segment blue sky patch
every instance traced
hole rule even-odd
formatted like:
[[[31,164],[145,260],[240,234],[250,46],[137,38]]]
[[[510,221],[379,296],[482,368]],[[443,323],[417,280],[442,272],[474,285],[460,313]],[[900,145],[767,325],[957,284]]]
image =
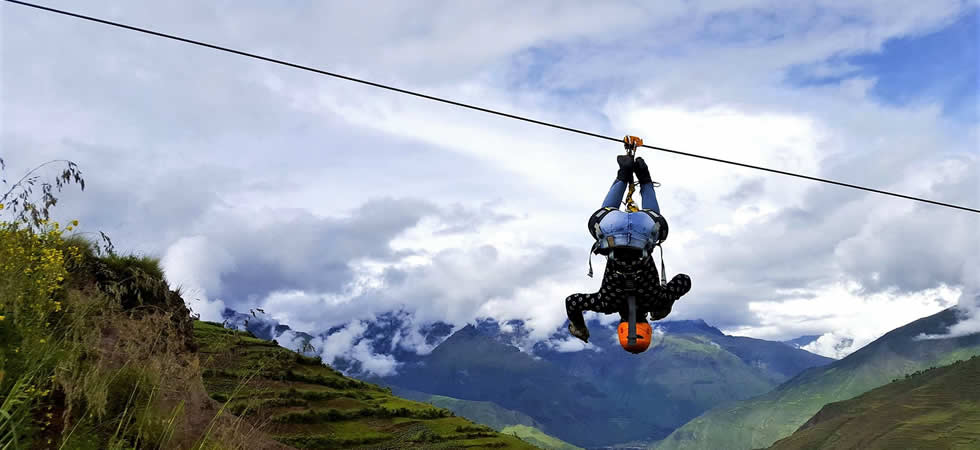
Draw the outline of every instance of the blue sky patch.
[[[787,75],[787,82],[801,86],[835,84],[852,77],[872,77],[878,79],[870,93],[878,100],[891,105],[905,105],[919,103],[940,102],[946,115],[967,121],[978,121],[978,92],[980,56],[980,15],[977,8],[973,9],[945,28],[923,35],[893,39],[884,44],[880,52],[868,53],[833,59],[825,62],[839,70],[827,75],[814,75],[814,66],[802,66],[791,69]]]

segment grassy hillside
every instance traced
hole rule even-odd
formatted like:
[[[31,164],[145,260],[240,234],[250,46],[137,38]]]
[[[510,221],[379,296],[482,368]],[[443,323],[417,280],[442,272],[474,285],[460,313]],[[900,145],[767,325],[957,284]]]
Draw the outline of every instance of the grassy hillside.
[[[818,449],[882,449],[905,448],[928,449],[975,449],[980,443],[980,357],[974,357],[969,360],[926,371],[875,389],[850,400],[828,404],[792,435],[777,442],[770,450]]]
[[[218,324],[195,322],[194,329],[201,359],[205,386],[211,397],[223,403],[228,411],[243,418],[278,441],[297,448],[535,448],[516,438],[501,434],[489,427],[475,424],[444,409],[394,396],[389,389],[349,378],[313,359],[282,348],[272,342],[255,338],[250,334],[223,328]]]
[[[921,333],[940,334],[957,321],[954,310],[947,310],[932,316],[921,319],[888,333],[874,342],[841,360],[827,366],[811,369],[788,381],[769,393],[730,405],[716,408],[690,421],[655,446],[658,450],[723,448],[735,450],[768,447],[778,440],[791,434],[826,404],[851,398],[888,382],[897,377],[933,366],[945,365],[980,353],[980,335],[940,340],[916,340]]]
[[[529,427],[540,428],[539,424],[532,418],[524,413],[504,408],[491,401],[481,401],[465,400],[439,395],[434,395],[392,386],[393,392],[397,395],[404,398],[430,404],[453,411],[457,415],[487,426],[499,431],[506,427],[514,425],[524,425]]]
[[[487,426],[508,435],[516,435],[523,440],[543,449],[571,449],[578,448],[559,439],[543,432],[539,423],[529,416],[520,412],[504,408],[492,402],[464,400],[455,398],[413,391],[393,386],[393,390],[398,396],[430,404],[453,411],[457,415]]]
[[[560,450],[581,450],[580,448],[564,442],[558,439],[548,435],[535,428],[524,425],[512,425],[500,430],[503,434],[516,436],[523,440],[543,449]]]
[[[116,255],[70,234],[77,222],[63,228],[56,223],[42,222],[33,226],[0,222],[0,448],[126,449],[131,448],[206,449],[272,449],[285,448],[219,408],[205,393],[193,340],[193,321],[178,291],[169,289],[157,260],[149,257]]]

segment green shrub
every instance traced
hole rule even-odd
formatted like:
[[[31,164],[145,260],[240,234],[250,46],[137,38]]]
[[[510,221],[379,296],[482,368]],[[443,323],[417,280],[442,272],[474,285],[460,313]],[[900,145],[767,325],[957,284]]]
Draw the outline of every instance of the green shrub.
[[[42,413],[43,420],[35,420],[36,411],[52,392],[55,368],[58,361],[66,355],[59,343],[66,327],[65,319],[68,315],[64,285],[69,275],[69,268],[75,266],[82,250],[74,247],[66,247],[61,236],[64,231],[57,224],[47,225],[41,233],[6,222],[0,222],[0,438],[0,447],[13,442],[23,444],[39,433],[50,427],[53,417],[46,417],[51,413]]]

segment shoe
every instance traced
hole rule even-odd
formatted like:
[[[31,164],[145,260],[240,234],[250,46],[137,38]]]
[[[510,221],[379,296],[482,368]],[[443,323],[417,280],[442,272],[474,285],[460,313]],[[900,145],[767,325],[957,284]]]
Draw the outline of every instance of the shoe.
[[[584,342],[588,343],[589,336],[589,332],[587,327],[578,328],[573,324],[569,321],[568,329],[570,334],[578,338]]]

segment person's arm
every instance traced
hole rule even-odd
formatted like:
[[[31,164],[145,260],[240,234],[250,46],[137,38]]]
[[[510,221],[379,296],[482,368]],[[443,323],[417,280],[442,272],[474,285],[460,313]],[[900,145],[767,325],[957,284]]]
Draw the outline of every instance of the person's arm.
[[[632,157],[627,155],[618,155],[617,160],[619,167],[616,179],[610,188],[603,202],[602,207],[617,207],[622,203],[625,192],[629,183],[633,183],[633,170],[634,162]]]
[[[643,209],[651,210],[659,214],[661,214],[659,205],[649,169],[642,157],[636,158],[634,166],[638,182],[640,183],[640,192],[642,199],[641,205]]]

